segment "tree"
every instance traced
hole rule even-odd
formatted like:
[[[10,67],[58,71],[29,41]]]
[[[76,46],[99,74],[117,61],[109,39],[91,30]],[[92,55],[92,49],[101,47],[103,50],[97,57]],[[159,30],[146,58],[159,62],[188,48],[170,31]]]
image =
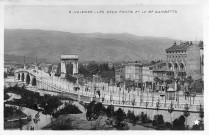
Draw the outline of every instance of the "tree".
[[[114,127],[119,130],[127,130],[129,128],[126,122],[124,122],[125,117],[126,119],[126,114],[124,112],[120,107],[114,114],[115,123]]]
[[[129,110],[128,109],[127,117],[132,124],[136,124],[136,122],[140,119],[134,115],[134,112],[132,112]]]
[[[77,79],[77,78],[74,77],[69,74],[66,74],[66,80],[70,82],[76,83]]]
[[[78,68],[79,74],[83,74],[85,78],[86,77],[92,77],[92,74],[81,64],[79,64]]]
[[[170,105],[169,104],[168,112],[170,113],[171,121],[172,123],[172,116],[171,115],[174,110],[174,105],[172,101]]]
[[[152,126],[157,126],[159,128],[163,126],[164,124],[164,122],[163,115],[160,115],[158,114],[154,116],[154,119],[152,124],[154,125]]]
[[[49,65],[48,70],[49,75],[50,74],[52,70],[52,65]]]
[[[198,129],[204,129],[204,125],[203,121],[204,115],[204,110],[202,105],[200,103],[199,108],[199,117],[201,118],[199,126],[201,127]]]
[[[56,71],[55,76],[60,76],[61,74],[61,63],[59,63]]]
[[[115,78],[114,73],[114,71],[102,71],[100,74],[102,78],[105,78],[109,83],[111,79],[113,80]]]
[[[182,114],[179,118],[174,120],[173,123],[173,129],[176,130],[185,130],[185,123],[184,125],[185,121],[185,118]]]
[[[184,110],[184,114],[183,114],[186,118],[186,126],[187,124],[187,117],[191,114],[189,112],[189,108],[188,104],[185,104]]]
[[[103,106],[102,103],[98,102],[100,103],[96,103],[96,102],[94,99],[87,107],[86,119],[89,121],[95,120],[98,119],[98,118],[101,114],[102,116],[104,112],[105,111]]]
[[[97,74],[99,70],[98,65],[97,63],[93,61],[92,63],[91,61],[87,67],[87,69],[93,76],[93,74]]]
[[[144,124],[148,122],[148,118],[146,113],[145,115],[144,112],[141,112],[140,119],[141,119],[141,123]]]
[[[86,119],[89,121],[95,121],[96,123],[92,129],[97,129],[95,130],[99,129],[101,121],[106,111],[104,107],[101,102],[96,103],[96,102],[94,99],[87,107]]]
[[[104,64],[100,64],[99,67],[99,71],[101,72],[105,71],[109,71],[108,63],[102,63]]]
[[[124,111],[120,108],[114,113],[114,116],[118,122],[119,122],[123,121],[126,117],[126,115]]]
[[[108,118],[113,117],[114,111],[114,106],[112,105],[108,105],[107,110],[106,108],[106,113],[107,117],[110,117]]]

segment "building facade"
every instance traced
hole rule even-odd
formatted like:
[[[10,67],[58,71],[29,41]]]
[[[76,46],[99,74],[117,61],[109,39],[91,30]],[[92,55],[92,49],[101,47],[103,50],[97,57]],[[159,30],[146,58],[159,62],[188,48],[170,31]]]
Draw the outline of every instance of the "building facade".
[[[137,83],[141,82],[143,78],[142,77],[142,69],[143,65],[139,63],[127,63],[125,66],[125,79],[129,79],[135,81]]]
[[[191,42],[183,42],[178,45],[174,42],[173,46],[169,47],[171,48],[166,49],[167,57],[166,63],[167,71],[167,75],[171,77],[181,77],[192,76],[192,78],[197,79],[201,77],[201,71],[200,64],[201,66],[200,51],[200,44],[203,44],[203,42],[201,42],[198,44],[194,44]]]
[[[163,61],[164,62],[156,63],[154,67],[153,65],[153,78],[158,78],[164,80],[165,80],[169,77],[167,73],[167,66],[166,65],[167,63]]]
[[[150,66],[144,65],[140,63],[128,63],[127,65],[126,63],[125,70],[125,79],[129,79],[135,81],[136,83],[140,83],[153,82],[154,78],[153,75],[153,71]]]
[[[151,67],[147,66],[143,66],[142,69],[142,82],[144,83],[149,82],[153,82],[154,78],[153,77],[153,70],[149,68]]]

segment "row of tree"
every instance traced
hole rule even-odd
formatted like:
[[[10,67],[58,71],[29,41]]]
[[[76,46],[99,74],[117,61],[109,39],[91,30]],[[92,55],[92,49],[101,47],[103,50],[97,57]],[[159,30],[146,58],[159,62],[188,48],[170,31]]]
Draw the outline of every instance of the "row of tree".
[[[112,126],[116,128],[116,129],[123,130],[128,129],[127,123],[124,121],[128,121],[127,120],[134,125],[136,125],[140,120],[141,124],[151,124],[158,129],[162,129],[181,130],[186,130],[188,129],[187,122],[187,117],[189,116],[189,112],[187,106],[185,106],[185,110],[183,114],[178,118],[173,121],[169,122],[165,122],[163,116],[164,115],[159,114],[155,115],[153,120],[152,120],[143,112],[139,115],[136,116],[134,113],[129,110],[127,114],[120,108],[118,110],[114,111],[115,110],[113,105],[109,105],[106,109],[100,102],[97,102],[93,100],[86,108],[87,108],[86,119],[90,121],[94,121],[98,119],[101,116],[107,116],[108,118],[106,122],[107,124]],[[203,108],[201,104],[199,107],[199,117],[201,118],[200,123],[199,125],[193,125],[192,128],[189,129],[193,130],[203,130],[204,128],[203,120],[204,114]],[[169,111],[169,113],[172,113],[174,111]]]

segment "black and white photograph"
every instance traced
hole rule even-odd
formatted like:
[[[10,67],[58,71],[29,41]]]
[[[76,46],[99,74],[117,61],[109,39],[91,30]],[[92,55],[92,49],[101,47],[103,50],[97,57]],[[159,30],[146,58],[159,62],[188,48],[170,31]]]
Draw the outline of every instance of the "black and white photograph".
[[[158,5],[144,4],[116,5],[34,5],[9,4],[4,6],[4,23],[3,30],[4,35],[3,66],[3,104],[3,131],[20,130],[39,130],[49,131],[58,130],[73,131],[78,130],[119,131],[123,130],[148,131],[166,130],[173,131],[205,131],[204,96],[204,49],[206,45],[204,41],[204,11],[203,4],[191,4],[173,5],[166,4]]]

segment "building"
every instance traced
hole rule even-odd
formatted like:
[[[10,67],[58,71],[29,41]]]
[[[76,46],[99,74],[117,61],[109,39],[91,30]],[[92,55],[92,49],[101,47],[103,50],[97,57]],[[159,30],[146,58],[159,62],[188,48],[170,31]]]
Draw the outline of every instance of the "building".
[[[200,46],[200,61],[201,65],[199,66],[201,66],[200,71],[201,69],[200,73],[201,72],[202,79],[204,82],[204,53],[203,48],[204,50],[203,44],[200,44],[199,48]]]
[[[200,51],[200,45],[204,43],[203,42],[199,42],[199,44],[194,44],[190,41],[191,42],[186,41],[188,42],[181,42],[178,46],[175,41],[173,45],[174,46],[172,46],[167,49],[166,48],[166,52],[167,60],[166,58],[167,75],[173,77],[184,77],[189,76],[191,75],[193,79],[197,79],[201,77],[201,69],[200,65],[201,61],[200,56],[201,56]]]
[[[143,65],[142,70],[142,82],[144,83],[149,82],[153,82],[154,78],[153,77],[153,72],[152,67]]]
[[[142,80],[142,69],[143,65],[140,63],[127,63],[125,66],[125,79],[129,79],[135,81],[137,83],[141,82]]]
[[[166,62],[160,62],[162,63],[157,63],[153,68],[153,78],[158,78],[164,80],[165,80],[169,77],[167,73],[167,71]]]
[[[140,83],[142,82],[144,83],[149,82],[153,82],[154,78],[153,77],[153,73],[152,66],[150,64],[134,63],[128,63],[127,65],[126,63],[125,70],[125,79],[129,79],[135,81],[136,83]]]

